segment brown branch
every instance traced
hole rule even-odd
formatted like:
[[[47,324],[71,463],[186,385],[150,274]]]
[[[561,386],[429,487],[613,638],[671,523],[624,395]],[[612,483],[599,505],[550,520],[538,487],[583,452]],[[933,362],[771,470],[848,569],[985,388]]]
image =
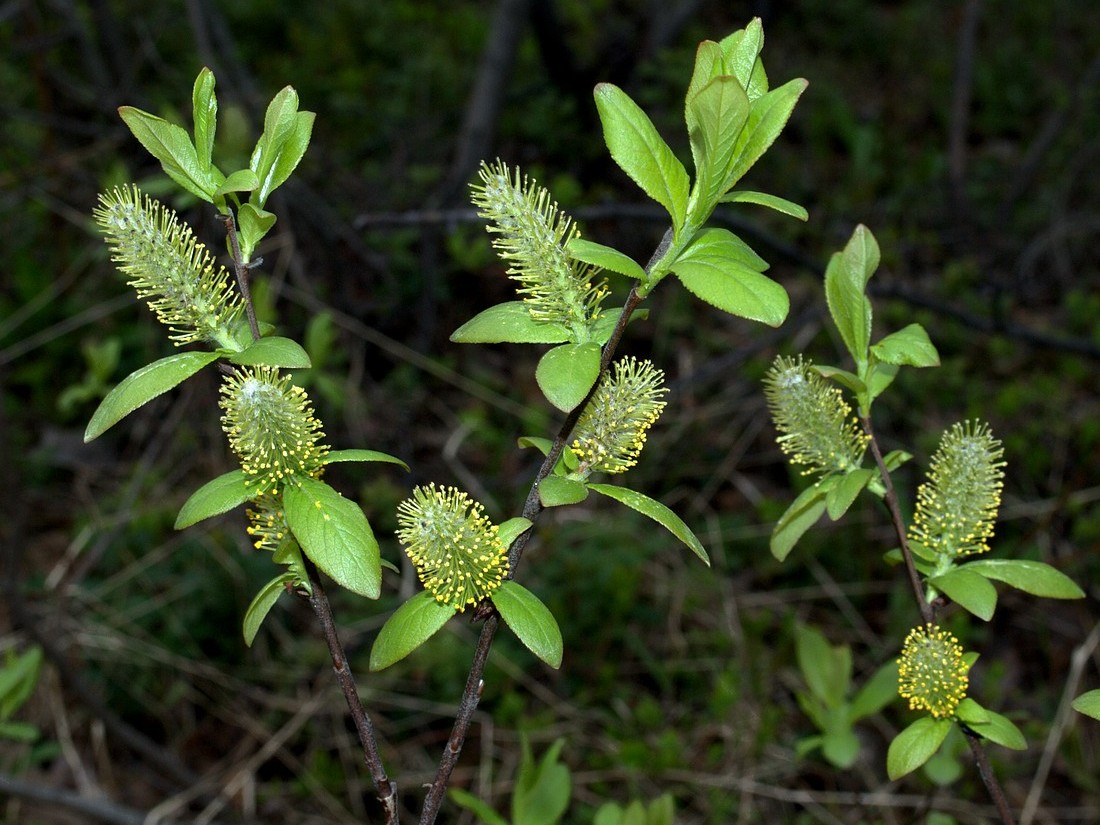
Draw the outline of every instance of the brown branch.
[[[243,262],[236,227],[234,216],[231,209],[226,215],[222,216],[230,243],[232,262],[243,300],[253,340],[260,340],[260,333],[249,286],[249,273],[250,265]]]

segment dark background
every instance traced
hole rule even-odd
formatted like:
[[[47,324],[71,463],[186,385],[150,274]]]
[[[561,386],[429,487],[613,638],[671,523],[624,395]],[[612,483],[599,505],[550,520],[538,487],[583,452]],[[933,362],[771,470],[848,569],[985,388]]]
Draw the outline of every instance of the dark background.
[[[322,644],[305,607],[284,598],[249,651],[240,640],[240,617],[273,566],[249,547],[240,513],[176,534],[170,525],[187,494],[232,466],[216,410],[217,377],[205,373],[85,446],[81,432],[103,392],[135,368],[172,352],[161,329],[114,271],[89,219],[98,191],[131,180],[173,204],[215,251],[224,247],[212,208],[176,194],[115,114],[131,104],[189,125],[191,83],[203,64],[216,71],[221,114],[215,159],[224,170],[245,164],[270,96],[290,83],[317,118],[312,145],[295,178],[269,204],[280,220],[265,246],[257,299],[263,314],[309,348],[317,368],[302,374],[332,445],[396,452],[413,466],[412,477],[377,465],[334,467],[330,480],[361,503],[395,563],[393,508],[416,482],[458,484],[500,521],[518,513],[536,463],[514,440],[557,428],[532,378],[540,348],[453,346],[447,335],[476,312],[513,294],[465,197],[476,162],[498,156],[540,179],[593,239],[647,260],[665,225],[605,153],[590,93],[595,81],[612,80],[636,97],[685,160],[681,102],[698,40],[720,38],[762,14],[772,85],[800,75],[811,82],[785,133],[744,183],[807,205],[806,225],[748,206],[718,214],[766,258],[793,298],[790,321],[776,332],[714,312],[669,282],[650,299],[651,320],[632,326],[623,351],[651,357],[667,372],[673,394],[629,483],[670,505],[696,530],[714,560],[709,571],[664,533],[605,501],[546,515],[519,577],[554,609],[567,641],[563,669],[550,673],[509,638],[500,639],[456,781],[505,812],[524,730],[538,753],[560,736],[575,780],[570,822],[589,822],[599,802],[675,794],[679,822],[923,822],[930,809],[976,824],[992,815],[968,761],[957,784],[940,789],[919,774],[888,785],[884,748],[912,716],[899,705],[860,726],[863,758],[847,773],[793,750],[814,729],[797,707],[792,628],[798,619],[853,647],[857,683],[894,654],[917,615],[898,574],[880,558],[892,545],[885,513],[872,501],[810,534],[782,566],[766,552],[769,529],[803,482],[783,464],[764,410],[759,381],[775,353],[806,352],[819,362],[845,364],[825,322],[820,267],[862,221],[879,237],[884,261],[874,280],[877,336],[919,320],[941,352],[941,369],[905,372],[875,410],[885,448],[908,447],[918,458],[897,477],[908,500],[944,427],[979,416],[1004,440],[1009,471],[993,555],[1041,559],[1067,572],[1090,593],[1086,601],[1053,603],[1006,589],[988,625],[954,611],[946,622],[980,658],[971,694],[1024,729],[1028,752],[991,751],[1015,810],[1038,798],[1037,823],[1100,820],[1100,740],[1097,723],[1064,711],[1067,699],[1097,685],[1098,459],[1100,27],[1094,2],[613,2],[264,2],[44,2],[0,5],[0,453],[4,466],[2,649],[45,643],[48,662],[33,700],[18,715],[43,731],[33,747],[0,742],[0,770],[40,788],[105,795],[117,817],[173,800],[166,813],[193,822],[221,788],[232,786],[219,821],[354,822],[376,814]],[[377,627],[414,584],[390,575],[379,604],[337,596],[335,607],[390,767],[412,811],[441,751],[472,650],[473,631],[461,620],[390,671],[368,675],[365,661]],[[88,817],[0,793],[4,822],[91,822]]]

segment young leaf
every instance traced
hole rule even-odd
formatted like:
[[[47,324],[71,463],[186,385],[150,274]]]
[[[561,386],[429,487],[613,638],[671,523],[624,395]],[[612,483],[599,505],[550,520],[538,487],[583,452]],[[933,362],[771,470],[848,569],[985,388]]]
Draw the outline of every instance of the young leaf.
[[[808,221],[808,212],[804,207],[789,200],[765,193],[746,190],[736,190],[728,193],[719,200],[723,203],[750,203],[767,207],[779,212],[803,221]]]
[[[703,232],[672,265],[672,269],[685,288],[706,302],[728,313],[778,327],[786,317],[789,307],[789,300],[784,287],[760,273],[751,249],[727,230],[710,229]]]
[[[587,488],[616,500],[641,513],[664,527],[691,550],[705,563],[709,566],[709,557],[699,540],[687,525],[671,510],[656,500],[628,488],[606,484],[588,483]]]
[[[214,75],[209,68],[204,67],[197,76],[193,88],[193,108],[194,140],[199,168],[204,172],[208,172],[212,165],[212,154],[216,130],[217,104]]]
[[[645,270],[631,258],[618,250],[608,246],[584,240],[578,237],[570,240],[565,249],[571,258],[587,263],[600,268],[621,274],[639,281],[644,281],[646,277]]]
[[[299,114],[298,109],[299,98],[293,87],[287,86],[280,90],[270,102],[265,113],[264,130],[253,151],[249,166],[257,175],[261,182],[260,188],[254,191],[249,201],[256,206],[262,208],[271,192],[281,181],[276,182],[276,168],[287,144],[298,127]],[[307,125],[306,139],[308,143],[308,133],[312,126],[312,117]]]
[[[955,716],[962,722],[969,725],[985,723],[991,720],[990,712],[979,704],[976,700],[966,697],[960,702],[955,711]]]
[[[894,781],[922,766],[939,748],[954,723],[951,719],[935,719],[929,715],[918,719],[897,735],[889,746],[887,757],[887,769],[890,780]]]
[[[992,584],[982,575],[964,568],[957,568],[947,573],[931,578],[929,584],[941,591],[962,607],[976,616],[986,621],[990,620],[996,607],[997,593]]]
[[[240,243],[243,258],[246,263],[251,260],[252,253],[259,242],[276,223],[276,215],[257,207],[251,203],[243,203],[238,211],[237,216]]]
[[[819,519],[826,509],[825,499],[827,491],[822,484],[815,484],[803,491],[792,503],[780,518],[774,527],[770,541],[770,549],[773,556],[780,561],[784,561],[798,541]]]
[[[406,463],[397,457],[378,451],[363,449],[331,450],[323,457],[323,464],[328,464],[344,462],[379,462],[395,464],[409,471],[410,469]]]
[[[915,323],[885,337],[871,347],[871,350],[880,361],[895,365],[907,365],[917,367],[934,367],[940,364],[938,353],[922,326]]]
[[[1087,692],[1076,698],[1072,703],[1072,707],[1079,712],[1100,721],[1100,689],[1095,689]]]
[[[458,343],[503,343],[501,342],[552,344],[564,343],[569,340],[569,334],[565,327],[555,323],[545,323],[534,320],[526,304],[522,301],[511,301],[495,305],[483,311],[462,325],[450,337],[450,341]]]
[[[140,143],[160,162],[165,173],[180,186],[205,201],[212,202],[214,192],[218,184],[209,168],[204,168],[190,137],[184,129],[152,114],[130,106],[123,106],[118,109],[120,116]]]
[[[832,647],[822,633],[815,628],[798,623],[795,634],[797,662],[803,677],[812,694],[828,708],[835,708],[842,705],[850,687],[851,671],[851,649],[845,646]]]
[[[845,473],[829,491],[826,496],[826,505],[828,514],[831,520],[836,521],[848,510],[858,495],[871,481],[876,475],[876,471],[864,468],[858,468]]]
[[[277,336],[261,338],[242,351],[228,356],[228,360],[233,363],[248,366],[262,365],[295,369],[308,369],[311,365],[310,358],[301,345],[291,339]]]
[[[237,192],[251,192],[260,185],[259,177],[249,168],[232,172],[216,189],[214,193],[215,200],[227,194]]]
[[[285,572],[277,576],[264,585],[256,595],[250,604],[245,614],[242,625],[243,636],[246,646],[251,647],[254,640],[262,623],[278,599],[286,589],[286,583],[294,581],[294,573]]]
[[[770,147],[784,128],[798,100],[809,84],[803,79],[794,79],[760,97],[752,102],[747,121],[738,138],[734,161],[721,188],[723,193],[738,182]]]
[[[849,722],[854,724],[859,719],[873,715],[881,710],[889,704],[897,697],[898,677],[897,659],[893,659],[878,669],[870,679],[858,690],[849,707]]]
[[[421,590],[398,608],[384,624],[374,642],[370,654],[369,667],[370,671],[379,671],[401,660],[441,629],[456,611],[448,605],[437,602],[430,592]]]
[[[733,164],[736,143],[749,114],[750,105],[743,88],[734,76],[722,75],[713,78],[688,100],[687,121],[690,142],[696,169],[699,206],[707,215],[724,191],[724,187]]]
[[[563,654],[563,643],[559,627],[551,612],[536,596],[514,581],[508,579],[489,595],[504,620],[524,645],[541,660],[555,669],[560,667]]]
[[[691,102],[695,97],[713,78],[726,73],[722,50],[719,44],[708,40],[701,42],[697,48],[693,72],[685,97],[685,121],[688,127],[689,135],[694,127],[691,109]]]
[[[517,439],[517,445],[521,448],[534,448],[541,452],[544,456],[548,455],[553,445],[553,441],[547,438],[531,436],[523,436]]]
[[[539,762],[535,763],[524,739],[524,754],[518,774],[512,799],[512,818],[514,825],[557,825],[568,806],[571,794],[571,778],[568,768],[559,762],[558,758],[565,740],[559,738],[547,751]]]
[[[858,225],[843,251],[836,253],[830,258],[825,277],[825,288],[828,307],[838,332],[856,363],[861,366],[866,363],[872,322],[872,311],[870,303],[865,294],[866,283],[878,265],[879,253],[877,243],[870,231],[864,225]]]
[[[460,788],[449,788],[448,795],[455,804],[474,813],[484,825],[509,825],[508,821],[495,812],[490,806],[472,794]]]
[[[733,33],[722,40],[720,46],[727,71],[735,76],[743,88],[748,88],[755,67],[763,47],[764,37],[761,19],[757,16],[744,29]]]
[[[224,474],[206,483],[192,494],[180,509],[173,527],[178,530],[188,527],[208,518],[227,512],[249,500],[251,496],[245,484],[245,477],[242,470],[235,470]]]
[[[284,488],[283,498],[287,522],[305,555],[338,584],[353,592],[371,599],[378,598],[381,580],[379,548],[366,517],[357,504],[345,498],[329,485],[311,478],[297,477]]]
[[[667,209],[677,232],[684,225],[689,191],[689,180],[686,170],[659,134],[650,119],[624,91],[610,83],[599,83],[593,93],[603,128],[605,142],[613,159],[649,196]]]
[[[822,750],[825,757],[832,765],[843,770],[849,769],[855,762],[858,757],[860,749],[860,741],[856,734],[850,729],[845,728],[827,731],[822,738]]]
[[[547,508],[578,503],[584,501],[589,494],[584,482],[555,475],[549,475],[539,483],[539,497],[543,506]]]
[[[260,174],[260,186],[251,193],[250,201],[262,207],[273,190],[284,183],[290,176],[301,161],[310,142],[315,116],[313,112],[296,112],[290,131],[273,156],[266,175]]]
[[[1076,599],[1085,597],[1084,591],[1067,576],[1051,566],[1041,562],[1021,560],[984,559],[967,563],[964,569],[988,578],[1003,582],[1015,588],[1039,597],[1062,599]]]
[[[211,352],[187,351],[160,359],[133,372],[110,391],[100,404],[88,424],[84,436],[85,443],[93,440],[130,413],[181,383],[217,359],[220,355]]]
[[[1006,717],[984,708],[989,717],[987,722],[980,722],[968,723],[968,727],[980,736],[1004,747],[1014,750],[1025,750],[1027,746],[1026,741],[1022,733],[1016,725]]]
[[[521,517],[515,517],[504,522],[498,526],[498,532],[497,536],[501,542],[505,547],[509,547],[521,534],[525,532],[532,526],[532,522],[528,519]]]
[[[569,412],[582,402],[599,378],[601,350],[597,343],[568,343],[555,347],[543,355],[536,368],[536,381],[547,399],[560,411]]]

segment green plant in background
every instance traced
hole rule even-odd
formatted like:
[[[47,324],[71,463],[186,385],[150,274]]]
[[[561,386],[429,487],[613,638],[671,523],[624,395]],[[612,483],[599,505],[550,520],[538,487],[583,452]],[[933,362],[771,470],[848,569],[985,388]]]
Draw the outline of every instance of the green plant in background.
[[[545,453],[521,514],[495,526],[467,494],[452,487],[420,486],[397,508],[398,535],[425,588],[394,611],[375,639],[369,663],[374,670],[394,665],[469,606],[482,629],[451,736],[422,807],[421,822],[435,821],[480,695],[485,662],[501,618],[533,653],[555,668],[563,661],[562,637],[555,618],[537,597],[514,579],[537,516],[546,508],[583,502],[591,490],[615,499],[661,524],[705,562],[708,556],[692,530],[665,505],[637,491],[589,480],[593,474],[622,475],[637,463],[649,429],[666,406],[662,372],[649,362],[613,356],[629,321],[646,316],[638,305],[671,273],[694,295],[729,313],[776,326],[790,307],[784,288],[763,274],[768,264],[731,231],[704,227],[718,202],[759,204],[805,220],[806,210],[784,199],[734,187],[778,137],[807,83],[798,79],[771,90],[760,56],[764,38],[759,20],[723,40],[700,44],[685,101],[684,117],[695,167],[694,182],[645,114],[623,90],[606,83],[595,87],[596,104],[609,152],[626,174],[669,212],[671,227],[645,268],[616,249],[583,239],[546,190],[501,162],[483,166],[473,197],[518,288],[518,299],[484,311],[455,332],[451,339],[466,343],[514,342],[554,345],[539,361],[535,378],[550,404],[568,415],[553,440],[529,435],[519,441]],[[179,345],[196,346],[138,369],[107,394],[86,428],[86,441],[95,438],[134,411],[213,363],[222,371],[222,426],[242,467],[206,483],[185,502],[175,522],[180,529],[248,503],[249,535],[284,570],[262,587],[243,618],[244,638],[250,644],[281,593],[307,599],[319,620],[362,745],[388,823],[398,822],[397,787],[382,764],[371,721],[347,664],[318,570],[356,595],[376,599],[382,587],[380,547],[361,508],[321,480],[328,464],[349,461],[402,462],[381,452],[331,449],[307,393],[284,370],[310,367],[305,348],[257,321],[249,285],[257,245],[276,222],[266,200],[295,170],[309,143],[314,115],[298,111],[298,95],[288,86],[273,98],[247,168],[225,173],[212,162],[218,110],[213,75],[204,68],[193,85],[193,133],[132,106],[119,110],[124,121],[177,185],[216,207],[225,223],[235,283],[171,210],[129,186],[103,194],[95,215],[120,268]],[[536,765],[527,753],[513,805],[516,822],[556,822],[568,800],[568,774],[557,762],[560,742]],[[668,823],[672,817],[670,797],[650,806],[606,807],[597,814],[599,823]],[[607,311],[605,272],[631,281],[628,298],[617,311]]]
[[[20,655],[12,649],[6,649],[3,664],[0,668],[0,738],[25,743],[34,742],[40,735],[38,728],[31,723],[16,721],[11,717],[27,702],[37,685],[42,661],[42,649],[33,645]]]
[[[950,600],[984,621],[992,616],[998,595],[992,581],[999,581],[1037,596],[1065,599],[1083,598],[1084,592],[1059,570],[1038,561],[969,558],[988,551],[1003,484],[1003,448],[983,422],[961,422],[946,431],[918,493],[913,523],[907,530],[889,473],[912,457],[901,450],[882,456],[871,420],[873,402],[890,386],[902,366],[936,367],[939,356],[921,325],[912,324],[871,344],[873,311],[865,289],[879,262],[879,247],[870,231],[859,225],[844,249],[832,256],[825,275],[825,292],[831,318],[855,365],[852,371],[779,356],[768,373],[764,389],[782,447],[793,464],[802,465],[818,479],[801,493],[778,521],[771,536],[771,552],[781,561],[825,512],[833,521],[843,516],[864,488],[885,499],[900,547],[885,554],[890,562],[903,564],[920,611],[921,623],[907,635],[897,666],[897,691],[913,709],[924,713],[896,736],[888,751],[887,772],[894,780],[929,762],[954,728],[964,733],[979,765],[980,772],[1004,822],[1014,821],[1000,786],[990,768],[982,743],[988,741],[1017,750],[1025,747],[1022,732],[1006,717],[987,709],[967,695],[970,670],[979,656],[964,652],[957,639],[937,624],[937,615]],[[849,755],[852,745],[827,710],[841,707],[840,697],[847,689],[850,655],[803,631],[799,635],[800,661],[814,701],[799,701],[823,733],[822,744],[834,733],[832,762]],[[841,387],[854,397],[859,417],[853,418]],[[874,465],[863,467],[867,446]]]

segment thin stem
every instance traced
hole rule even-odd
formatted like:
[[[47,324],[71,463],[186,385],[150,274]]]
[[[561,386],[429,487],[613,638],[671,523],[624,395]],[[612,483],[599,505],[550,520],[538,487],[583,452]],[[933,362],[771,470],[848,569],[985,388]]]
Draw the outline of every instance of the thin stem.
[[[963,730],[982,779],[1004,825],[1015,825],[1015,819],[1002,789],[992,769],[987,756],[982,738],[963,726]]]
[[[251,296],[249,281],[249,264],[243,262],[239,242],[234,215],[230,209],[223,217],[231,250],[231,255],[234,269],[243,300],[253,340],[260,340],[260,333]]]
[[[863,428],[869,439],[869,444],[885,488],[884,500],[890,513],[901,550],[908,577],[924,623],[933,625],[935,617],[933,608],[926,598],[907,538],[907,532],[900,508],[896,491],[874,434],[873,427],[869,416],[861,416],[860,420]]]
[[[420,819],[420,825],[433,825],[464,743],[472,717],[482,693],[484,670],[499,621],[490,601],[485,600],[473,617],[485,620],[452,730],[439,764],[436,776],[426,796]],[[536,474],[524,504],[522,515],[533,523],[531,527],[514,540],[509,550],[509,579],[514,577],[516,568],[533,533],[533,525],[544,509],[539,496],[539,485],[552,471],[561,455],[568,438],[599,384],[598,378],[585,399],[566,416],[547,455]],[[611,335],[601,354],[600,377],[606,371],[615,354],[625,329],[634,311],[644,298],[637,282],[632,287]],[[671,228],[665,234],[646,267],[647,273],[664,255],[673,239]]]
[[[364,754],[364,760],[373,780],[385,813],[387,825],[398,825],[398,795],[396,782],[388,778],[378,750],[373,723],[359,696],[356,681],[347,664],[347,657],[339,637],[329,602],[321,580],[312,562],[303,557],[311,589],[307,599],[317,618],[329,650],[335,676],[342,690],[357,731]]]

